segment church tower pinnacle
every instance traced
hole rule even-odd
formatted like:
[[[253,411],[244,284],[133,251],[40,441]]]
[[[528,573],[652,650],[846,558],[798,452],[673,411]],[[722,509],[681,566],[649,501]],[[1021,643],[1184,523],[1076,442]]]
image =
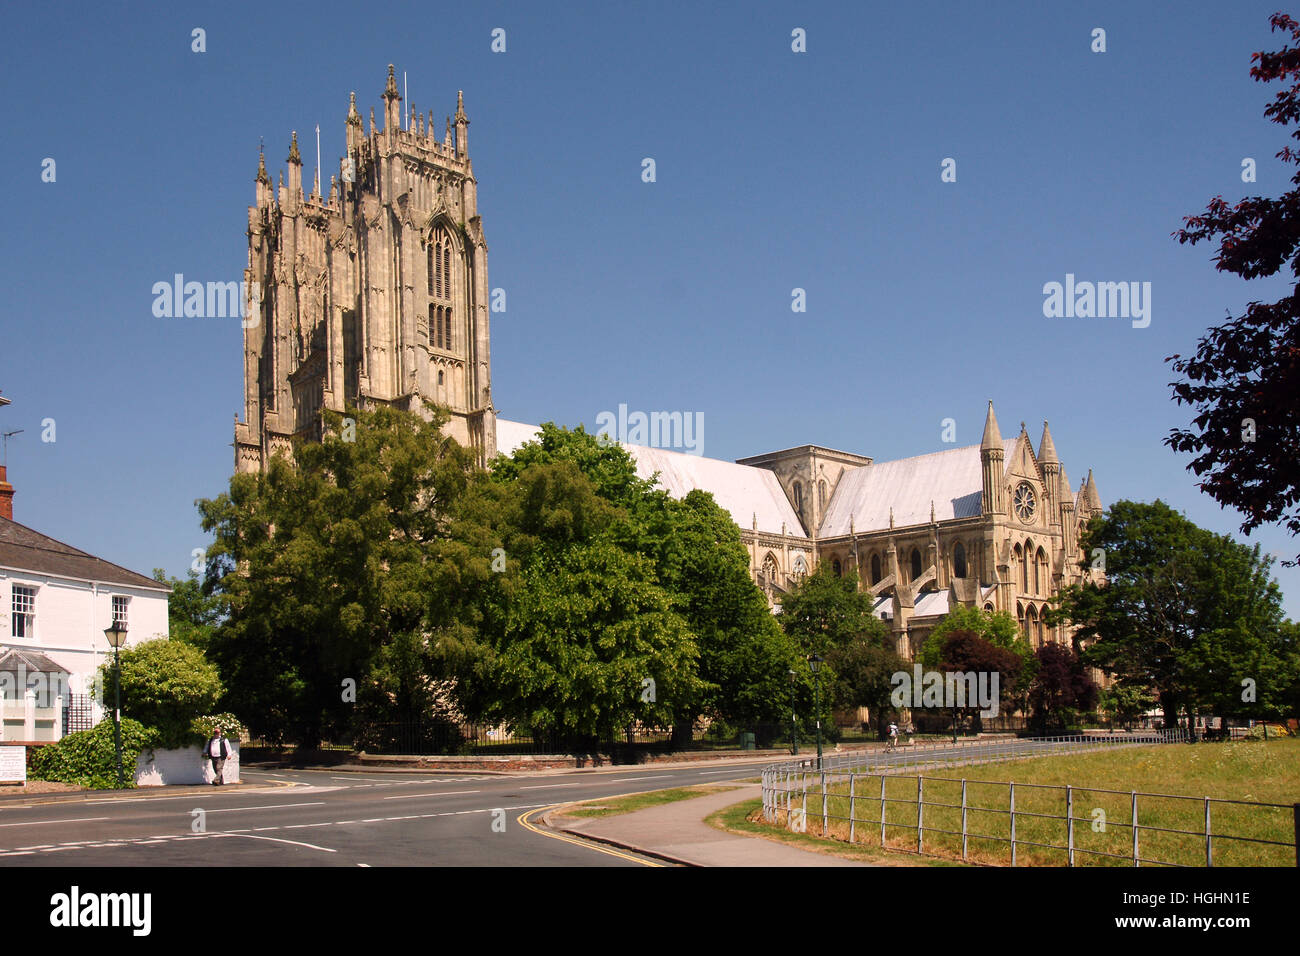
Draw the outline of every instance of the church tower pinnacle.
[[[477,183],[467,152],[463,94],[458,94],[455,147],[445,148],[413,122],[411,130],[402,130],[395,67],[390,64],[383,94],[384,130],[365,133],[354,93],[350,95],[345,122],[346,150],[328,196],[303,201],[302,158],[295,130],[291,136],[287,187],[282,181],[278,202],[272,202],[264,156],[259,156],[256,205],[249,208],[247,285],[263,291],[244,328],[244,413],[235,430],[236,470],[264,470],[271,454],[290,449],[294,439],[319,439],[324,433],[324,412],[387,405],[427,415],[426,400],[451,412],[445,431],[486,463],[496,454],[495,413],[491,403],[487,247],[476,198]]]

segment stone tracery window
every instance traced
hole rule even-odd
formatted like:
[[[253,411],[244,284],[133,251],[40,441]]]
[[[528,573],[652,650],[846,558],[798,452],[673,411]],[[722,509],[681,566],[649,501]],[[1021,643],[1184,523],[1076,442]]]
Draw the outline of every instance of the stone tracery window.
[[[959,541],[954,545],[953,554],[953,559],[954,577],[962,579],[968,577],[968,569],[965,549],[963,543]]]
[[[451,270],[451,236],[445,226],[439,225],[435,229],[427,247],[427,280],[428,294],[431,300],[429,306],[429,343],[431,347],[450,351],[454,349],[453,334],[452,281]]]
[[[882,578],[881,561],[879,554],[873,554],[870,563],[871,581],[872,585],[878,584]]]

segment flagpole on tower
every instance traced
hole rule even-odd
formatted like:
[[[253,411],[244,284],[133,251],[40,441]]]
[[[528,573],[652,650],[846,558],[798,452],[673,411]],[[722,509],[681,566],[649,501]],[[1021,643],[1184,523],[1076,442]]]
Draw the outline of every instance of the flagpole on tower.
[[[403,76],[403,98],[405,119],[404,124],[409,131],[409,99],[407,95],[407,74],[404,69]]]
[[[320,169],[321,171],[320,156],[320,128],[318,123],[316,126],[316,136],[317,158],[315,178],[315,194],[320,197],[321,192]]]

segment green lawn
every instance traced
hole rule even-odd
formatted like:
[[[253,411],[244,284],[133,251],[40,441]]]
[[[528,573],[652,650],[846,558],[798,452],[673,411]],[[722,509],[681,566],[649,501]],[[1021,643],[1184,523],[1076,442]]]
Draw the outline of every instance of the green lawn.
[[[796,833],[761,823],[761,798],[754,798],[717,811],[706,818],[705,822],[718,829],[756,838],[764,838],[789,844],[798,848],[822,852],[879,865],[942,866],[962,865],[947,860],[923,857],[908,857],[880,849],[878,845],[873,846],[857,843],[851,845],[841,842],[832,842],[808,833]]]
[[[1293,843],[1293,804],[1300,801],[1300,740],[1287,739],[1258,743],[1246,742],[1142,747],[921,772],[924,800],[922,845],[925,853],[961,859],[962,847],[961,832],[962,780],[966,777],[967,861],[1004,865],[1010,863],[1010,781],[1015,781],[1016,865],[1067,865],[1066,790],[1047,788],[1072,786],[1075,865],[1132,866],[1132,790],[1156,795],[1138,797],[1139,853],[1145,865],[1174,864],[1206,866],[1205,797],[1286,805],[1273,809],[1226,803],[1211,803],[1212,850],[1214,866],[1295,866],[1295,848],[1234,840],[1230,836]],[[917,847],[917,776],[885,776],[885,847],[915,851]],[[858,774],[854,782],[854,842],[881,847],[881,776]],[[828,775],[826,807],[828,835],[839,841],[849,840],[849,780],[847,774]],[[810,773],[806,831],[820,841],[823,821],[820,779]],[[785,811],[769,829],[786,827]],[[1114,859],[1086,851],[1114,854]]]
[[[725,790],[736,789],[733,787],[688,787],[656,791],[588,802],[563,811],[564,816],[579,817],[601,817],[631,812],[649,807],[685,800]]]

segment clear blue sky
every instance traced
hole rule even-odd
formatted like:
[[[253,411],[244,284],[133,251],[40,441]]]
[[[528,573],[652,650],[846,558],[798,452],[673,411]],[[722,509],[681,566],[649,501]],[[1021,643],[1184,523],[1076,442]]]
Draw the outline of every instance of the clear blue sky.
[[[1206,327],[1283,287],[1216,274],[1208,247],[1179,247],[1170,234],[1213,196],[1276,195],[1286,189],[1285,131],[1261,117],[1273,90],[1249,80],[1250,53],[1283,45],[1266,23],[1277,2],[833,4],[351,4],[321,3],[28,5],[5,10],[6,52],[0,71],[8,130],[0,168],[12,189],[0,246],[7,288],[0,349],[1,429],[26,428],[8,447],[17,520],[133,569],[183,573],[203,537],[193,500],[222,492],[232,469],[232,422],[241,405],[241,332],[235,320],[154,318],[151,287],[179,272],[200,281],[238,279],[246,262],[246,207],[253,200],[259,136],[274,178],[297,128],[310,180],[318,122],[327,181],[341,151],[350,90],[364,115],[379,105],[388,62],[407,74],[411,101],[443,118],[463,88],[493,286],[507,290],[508,312],[493,316],[493,398],[504,418],[577,424],[618,406],[704,413],[704,454],[729,459],[811,442],[886,459],[942,450],[940,421],[955,418],[959,444],[978,443],[986,399],[993,398],[1008,438],[1024,419],[1036,444],[1045,417],[1075,489],[1092,467],[1104,501],[1163,498],[1204,526],[1230,533],[1239,520],[1206,498],[1162,439],[1191,416],[1171,402],[1166,355],[1189,352]],[[1082,280],[1152,282],[1152,324],[1139,330],[1123,319],[1045,319],[1042,286],[1070,273]],[[1300,617],[1300,573],[1278,568],[1291,617]],[[1297,542],[1275,529],[1256,535],[1266,550],[1294,555]],[[1257,159],[1258,183],[1241,183],[1242,158]],[[943,158],[957,159],[957,183],[939,181]],[[1106,29],[1107,53],[1090,52],[1092,28]],[[790,51],[793,28],[807,30],[807,54]],[[657,160],[657,183],[641,182],[642,158]],[[791,312],[792,288],[807,290],[807,313]],[[506,30],[507,52],[491,52],[491,30]],[[57,182],[41,182],[43,158],[56,159]],[[191,52],[193,28],[206,30],[206,53]],[[42,419],[56,420],[56,442],[41,442]]]

